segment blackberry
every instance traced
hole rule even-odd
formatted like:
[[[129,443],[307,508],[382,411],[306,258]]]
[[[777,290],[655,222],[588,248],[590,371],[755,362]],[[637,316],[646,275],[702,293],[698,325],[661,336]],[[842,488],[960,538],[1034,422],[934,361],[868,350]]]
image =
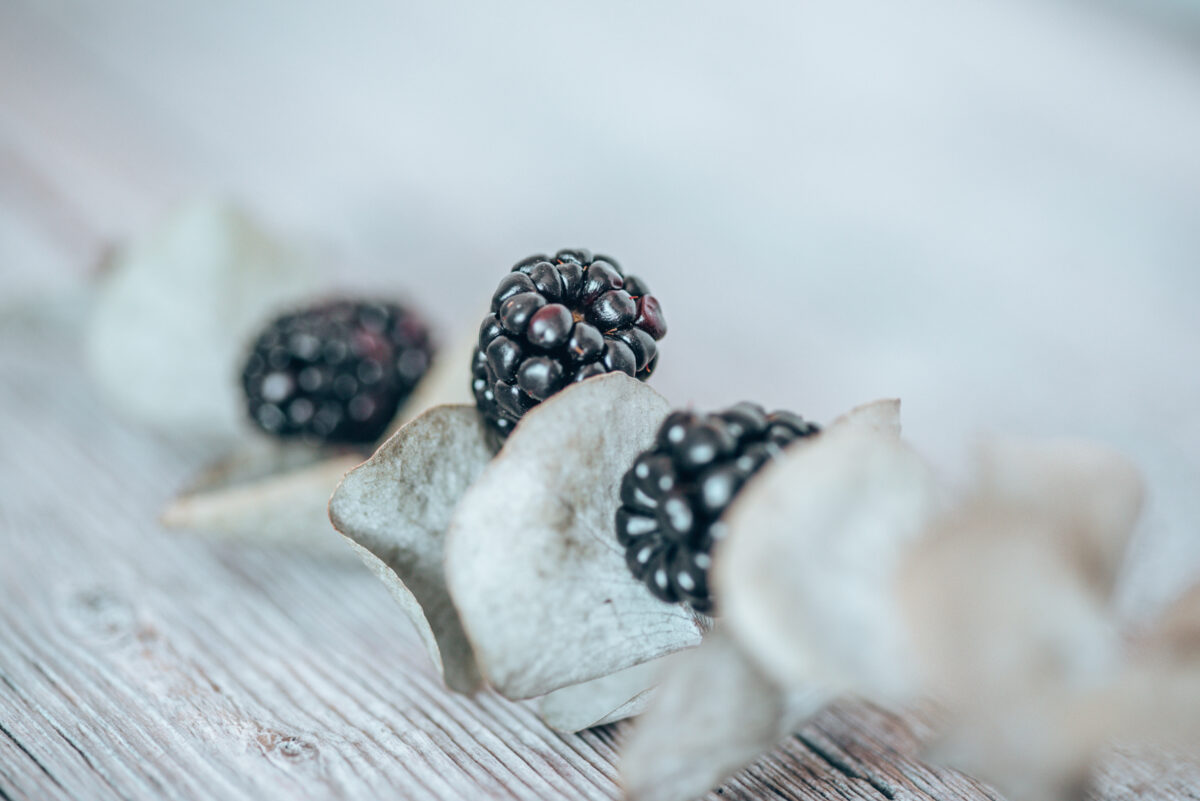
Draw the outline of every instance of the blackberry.
[[[820,428],[792,413],[781,410],[768,415],[761,406],[744,402],[712,415],[678,410],[668,416],[659,430],[655,445],[639,455],[622,480],[615,522],[618,542],[626,551],[626,561],[635,576],[663,601],[686,603],[699,612],[711,612],[712,606],[707,580],[711,549],[724,533],[720,518],[746,481],[794,441],[816,434]]]
[[[371,444],[383,434],[402,403],[409,395],[431,362],[432,352],[428,331],[423,321],[410,310],[397,304],[341,299],[324,302],[277,317],[259,334],[245,363],[241,376],[249,416],[259,428],[278,437],[306,439],[315,443]]]
[[[493,447],[499,447],[526,411],[568,384],[609,372],[622,371],[643,381],[651,375],[658,361],[657,342],[666,334],[666,325],[659,303],[640,279],[625,275],[615,260],[580,249],[560,250],[553,258],[538,254],[518,262],[500,283],[492,298],[491,312],[482,322],[472,364],[473,390],[477,405],[486,422]]]

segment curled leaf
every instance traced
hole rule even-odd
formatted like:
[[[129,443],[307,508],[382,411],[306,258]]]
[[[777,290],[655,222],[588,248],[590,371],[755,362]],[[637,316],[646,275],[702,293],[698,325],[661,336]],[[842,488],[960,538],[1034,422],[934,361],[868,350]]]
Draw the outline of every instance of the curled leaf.
[[[895,575],[904,550],[918,537],[935,506],[934,482],[928,467],[891,433],[879,433],[877,425],[838,424],[802,446],[791,448],[747,485],[728,512],[729,539],[714,554],[714,583],[731,632],[782,686],[811,682],[827,689],[872,692],[885,696],[903,695],[911,689],[910,647],[894,605]]]
[[[1200,755],[1200,582],[1167,608],[1150,629],[1135,640],[1134,654],[1130,668],[1122,678],[1120,689],[1127,733],[1137,740],[1184,751],[1193,755]]]
[[[85,338],[89,366],[97,382],[122,411],[148,424],[180,433],[235,438],[244,429],[237,374],[244,350],[255,331],[273,312],[319,289],[319,273],[305,257],[272,238],[240,211],[216,202],[198,202],[182,208],[157,229],[122,249],[102,276]]]
[[[901,434],[900,399],[880,399],[857,406],[834,420],[830,429],[852,426],[874,431],[882,435],[898,438]]]
[[[300,447],[280,447],[273,444],[265,444],[224,460],[203,474],[195,484],[168,505],[161,517],[163,526],[215,534],[231,538],[314,547],[335,546],[338,542],[329,522],[327,509],[329,490],[363,460],[358,454],[327,455]]]
[[[329,501],[329,516],[335,528],[351,541],[364,561],[385,583],[415,625],[431,657],[453,690],[472,691],[481,685],[479,669],[447,589],[444,567],[447,528],[456,504],[491,459],[480,417],[473,406],[438,406],[426,412],[399,430],[366,462],[347,475]]]
[[[1124,648],[1111,613],[1110,591],[1140,503],[1141,489],[1136,470],[1118,455],[1094,445],[1061,441],[994,440],[982,450],[977,488],[959,507],[935,523],[902,567],[900,600],[926,685],[936,690],[948,709],[948,730],[929,750],[932,757],[992,782],[1014,799],[1074,798],[1087,776],[1091,761],[1110,738],[1126,727],[1119,684]]]
[[[735,639],[718,626],[697,649],[668,658],[661,685],[627,741],[622,762],[622,779],[629,798],[639,801],[686,801],[697,798],[797,730],[831,698],[817,689],[786,691],[751,661]]]
[[[613,531],[620,479],[639,453],[650,445],[668,410],[668,402],[644,384],[622,374],[610,374],[573,385],[528,412],[498,455],[464,495],[453,517],[446,547],[447,583],[487,681],[509,698],[530,698],[610,674],[700,642],[701,621],[688,609],[659,601],[631,574]]]
[[[612,722],[640,714],[652,697],[661,667],[661,659],[646,662],[588,681],[561,688],[542,697],[539,702],[539,710],[544,721],[553,728],[566,732],[574,732]]]
[[[251,444],[205,471],[191,487],[170,503],[161,516],[162,525],[247,540],[263,541],[309,548],[334,546],[344,551],[331,530],[327,506],[330,491],[348,471],[364,461],[357,453],[331,453],[329,449],[317,449],[301,443],[289,443],[256,437]],[[396,415],[392,433],[421,412],[434,406],[469,401],[468,383],[462,377],[462,367],[471,354],[460,346],[436,354],[433,365]]]
[[[1143,503],[1144,489],[1138,469],[1120,454],[1096,443],[1067,439],[1033,440],[1005,437],[984,442],[977,455],[979,491],[1010,508],[1021,508],[1056,525],[1065,544],[1073,550],[1072,558],[1101,595],[1110,593]]]

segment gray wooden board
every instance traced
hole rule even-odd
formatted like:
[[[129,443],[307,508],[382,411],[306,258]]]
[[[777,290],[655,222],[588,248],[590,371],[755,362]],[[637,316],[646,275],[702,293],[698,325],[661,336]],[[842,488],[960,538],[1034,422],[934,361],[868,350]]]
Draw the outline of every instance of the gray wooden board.
[[[484,693],[472,699],[446,692],[385,589],[353,559],[207,540],[163,531],[154,521],[162,503],[213,454],[211,448],[156,436],[111,415],[95,396],[80,364],[73,333],[37,322],[38,315],[27,310],[0,323],[0,695],[0,799],[303,798],[611,798],[620,796],[616,764],[623,728],[618,725],[567,737],[548,730],[529,707]],[[746,799],[977,799],[995,797],[969,778],[922,764],[913,756],[926,729],[917,717],[896,717],[866,704],[839,704],[717,792],[720,797]],[[1181,770],[1155,772],[1128,761],[1105,771],[1099,798],[1189,798],[1196,777]]]

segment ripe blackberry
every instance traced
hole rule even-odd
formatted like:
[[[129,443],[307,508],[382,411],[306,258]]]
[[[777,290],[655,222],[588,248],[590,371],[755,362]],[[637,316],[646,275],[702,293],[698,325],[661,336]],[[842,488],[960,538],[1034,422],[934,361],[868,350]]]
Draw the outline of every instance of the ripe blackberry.
[[[476,402],[487,423],[493,446],[497,449],[526,411],[568,384],[615,370],[645,381],[658,363],[657,343],[667,332],[660,305],[641,280],[624,274],[615,260],[580,249],[560,250],[553,258],[538,254],[518,262],[500,283],[492,299],[491,313],[482,322],[472,364],[473,388]]]
[[[626,549],[626,560],[634,575],[663,601],[687,603],[700,613],[713,609],[707,582],[712,545],[724,535],[720,518],[747,479],[796,440],[818,433],[819,427],[790,412],[778,411],[768,415],[760,406],[744,402],[712,415],[679,410],[666,417],[653,447],[639,455],[623,479],[620,490],[621,505],[616,514],[617,541]]]
[[[397,304],[341,299],[321,303],[276,317],[258,336],[245,363],[241,376],[250,418],[264,431],[283,438],[303,438],[317,443],[368,444],[378,440],[426,370],[433,355],[426,324],[411,311]]]

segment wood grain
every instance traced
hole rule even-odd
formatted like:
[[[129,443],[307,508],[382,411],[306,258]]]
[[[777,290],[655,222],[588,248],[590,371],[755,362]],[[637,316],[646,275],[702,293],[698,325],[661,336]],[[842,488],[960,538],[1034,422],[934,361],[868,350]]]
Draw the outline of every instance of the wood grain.
[[[154,522],[161,505],[212,452],[202,445],[159,438],[106,412],[84,375],[72,330],[59,322],[44,326],[27,310],[0,323],[0,410],[0,487],[0,799],[290,798],[617,798],[620,794],[615,762],[623,730],[617,725],[566,737],[544,728],[530,708],[485,693],[471,699],[446,692],[384,588],[354,561],[281,549],[219,543],[165,533]],[[864,704],[840,704],[710,797],[749,799],[980,799],[996,797],[970,778],[921,764],[914,755],[926,730],[917,718],[893,715]],[[1180,773],[1147,775],[1134,764],[1106,776],[1101,798],[1189,798],[1197,777]]]

